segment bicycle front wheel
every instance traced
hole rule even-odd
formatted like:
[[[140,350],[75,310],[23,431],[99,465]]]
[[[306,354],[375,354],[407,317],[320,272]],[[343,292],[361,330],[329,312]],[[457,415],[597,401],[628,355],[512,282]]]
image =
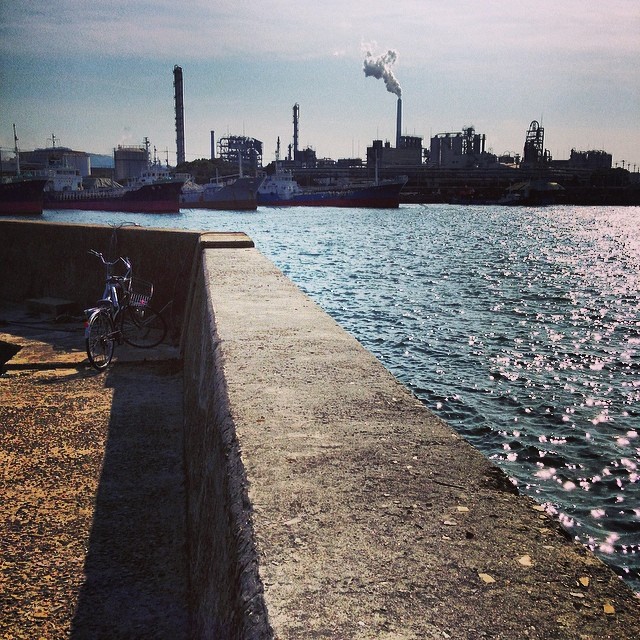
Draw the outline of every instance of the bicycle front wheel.
[[[107,311],[102,309],[94,312],[91,316],[87,324],[85,332],[86,351],[90,364],[96,369],[100,371],[105,369],[110,363],[113,356],[115,343],[113,333],[114,333],[112,319]]]
[[[157,312],[151,308],[129,307],[126,311],[123,318],[122,331],[122,335],[125,342],[133,346],[141,348],[149,348],[159,345],[164,339],[167,332],[167,327],[164,318]]]

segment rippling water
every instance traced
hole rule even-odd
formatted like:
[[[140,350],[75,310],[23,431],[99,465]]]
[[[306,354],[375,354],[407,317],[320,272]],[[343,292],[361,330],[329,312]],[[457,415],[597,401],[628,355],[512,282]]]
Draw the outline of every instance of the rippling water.
[[[147,226],[246,231],[266,255],[384,363],[404,383],[434,411],[502,467],[524,493],[532,495],[557,516],[568,530],[609,564],[640,592],[640,276],[640,208],[547,207],[523,208],[416,205],[393,210],[289,209],[262,208],[253,213],[186,211],[178,216],[140,216],[70,212],[45,214],[45,219],[106,222],[133,220]]]

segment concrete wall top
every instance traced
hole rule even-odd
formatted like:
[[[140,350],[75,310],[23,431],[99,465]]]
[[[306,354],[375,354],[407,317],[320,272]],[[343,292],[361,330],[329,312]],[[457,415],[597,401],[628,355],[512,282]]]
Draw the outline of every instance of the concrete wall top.
[[[224,378],[225,403],[236,434],[247,485],[246,521],[251,521],[264,597],[275,637],[389,638],[640,638],[640,603],[628,588],[594,556],[569,540],[532,500],[516,495],[508,479],[448,426],[433,415],[352,338],[254,248],[227,251],[203,250],[202,274],[213,325],[211,334],[220,369],[212,375]],[[193,350],[207,338],[207,331],[189,338]],[[204,378],[197,396],[201,405],[208,386]],[[188,355],[185,359],[185,383],[189,383]]]

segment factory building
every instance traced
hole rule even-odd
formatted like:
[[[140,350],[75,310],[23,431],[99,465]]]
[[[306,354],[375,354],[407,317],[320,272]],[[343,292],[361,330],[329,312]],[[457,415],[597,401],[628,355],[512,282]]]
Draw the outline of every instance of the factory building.
[[[316,168],[318,164],[317,154],[313,148],[309,147],[299,149],[299,130],[300,108],[298,103],[293,105],[293,144],[288,146],[288,154],[285,162],[283,166],[290,168]]]
[[[318,166],[318,161],[316,152],[312,147],[307,147],[294,152],[291,145],[289,145],[289,150],[286,162],[284,164],[285,167],[305,168],[314,168]]]
[[[429,160],[430,166],[441,168],[469,168],[496,163],[496,157],[486,152],[485,147],[486,138],[485,134],[476,134],[474,127],[466,127],[461,132],[449,133],[441,133],[431,138]]]
[[[569,161],[569,166],[573,168],[602,169],[612,169],[612,155],[602,150],[578,151],[572,148]]]
[[[397,146],[393,148],[388,140],[384,144],[382,140],[374,140],[371,147],[367,147],[367,167],[375,167],[377,162],[378,168],[385,168],[405,166],[420,166],[423,162],[423,157],[422,138],[418,136],[399,136],[397,140]]]
[[[587,171],[610,170],[612,167],[612,155],[604,151],[600,150],[578,151],[572,148],[569,160],[554,160],[550,161],[549,166],[556,169]]]
[[[525,167],[536,167],[545,164],[549,164],[552,159],[550,152],[544,149],[544,128],[536,121],[532,121],[527,132],[524,145],[522,165]]]
[[[394,149],[388,141],[384,143],[380,140],[374,140],[372,146],[367,148],[367,167],[380,169],[407,166],[419,166],[423,164],[423,156],[422,137],[402,135],[402,100],[399,96],[397,100],[396,123],[396,145]]]

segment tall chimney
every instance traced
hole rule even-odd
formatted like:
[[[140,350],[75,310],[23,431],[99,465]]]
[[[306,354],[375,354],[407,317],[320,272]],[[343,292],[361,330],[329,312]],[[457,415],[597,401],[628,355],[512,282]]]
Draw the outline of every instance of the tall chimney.
[[[211,130],[210,135],[210,159],[213,160],[215,159],[215,134],[213,130]]]
[[[400,140],[402,133],[402,101],[400,97],[398,97],[397,104],[397,115],[396,138],[396,148],[400,148]]]
[[[177,164],[185,163],[184,132],[184,115],[183,92],[183,83],[182,68],[176,64],[174,67],[174,88],[175,110],[176,137],[177,151]]]
[[[293,107],[293,123],[294,127],[293,134],[293,159],[295,163],[298,159],[298,134],[299,112],[299,105],[297,102]]]

